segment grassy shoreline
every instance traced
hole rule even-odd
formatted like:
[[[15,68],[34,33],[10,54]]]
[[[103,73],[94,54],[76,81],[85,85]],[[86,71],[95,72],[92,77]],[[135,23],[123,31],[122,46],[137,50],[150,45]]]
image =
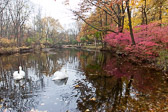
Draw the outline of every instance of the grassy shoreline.
[[[0,50],[0,55],[8,55],[18,53],[29,52],[33,50],[33,48],[32,47],[28,47],[22,46],[24,47],[1,47]]]

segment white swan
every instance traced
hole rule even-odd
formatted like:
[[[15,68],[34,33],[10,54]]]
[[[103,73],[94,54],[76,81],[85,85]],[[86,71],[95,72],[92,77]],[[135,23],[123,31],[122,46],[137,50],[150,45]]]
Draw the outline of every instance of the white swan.
[[[21,66],[19,66],[19,71],[15,71],[13,74],[13,78],[16,80],[19,80],[23,78],[24,76],[25,78],[25,72],[23,71]]]
[[[68,78],[67,72],[66,71],[64,72],[56,71],[54,74],[54,78],[51,80],[59,80]]]

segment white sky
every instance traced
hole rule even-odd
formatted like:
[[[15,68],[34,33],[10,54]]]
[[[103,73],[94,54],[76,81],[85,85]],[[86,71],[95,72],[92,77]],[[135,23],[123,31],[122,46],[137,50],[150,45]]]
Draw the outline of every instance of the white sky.
[[[70,1],[70,5],[66,6],[62,3],[66,0],[55,0],[57,1],[53,0],[29,0],[36,6],[38,7],[36,7],[38,10],[39,6],[42,8],[42,14],[43,18],[45,16],[50,16],[56,19],[60,19],[59,20],[62,26],[66,27],[67,26],[68,28],[68,24],[72,23],[75,21],[71,18],[73,18],[73,14],[72,14],[70,10],[69,12],[70,7],[71,9],[75,9],[77,8],[77,4],[78,4],[80,0],[68,0]]]

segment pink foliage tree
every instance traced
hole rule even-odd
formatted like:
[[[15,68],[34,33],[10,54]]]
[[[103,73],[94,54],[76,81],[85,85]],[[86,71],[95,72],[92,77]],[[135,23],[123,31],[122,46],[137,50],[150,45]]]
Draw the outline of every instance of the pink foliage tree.
[[[119,34],[113,33],[107,34],[104,40],[106,42],[111,46],[115,48],[116,48],[120,47],[123,51],[127,52],[129,55],[133,55],[137,57],[144,58],[149,58],[158,56],[158,53],[159,49],[167,49],[168,47],[168,25],[164,24],[163,23],[163,27],[160,27],[160,23],[153,23],[146,25],[142,25],[134,27],[134,34],[136,45],[132,46],[131,43],[131,38],[129,33],[126,29],[123,33],[117,33]]]

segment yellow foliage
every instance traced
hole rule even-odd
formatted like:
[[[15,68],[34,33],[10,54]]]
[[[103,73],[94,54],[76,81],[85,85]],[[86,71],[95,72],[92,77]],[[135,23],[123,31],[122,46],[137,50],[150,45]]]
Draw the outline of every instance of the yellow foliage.
[[[77,88],[81,86],[77,85],[74,87]]]
[[[124,24],[125,22],[124,26],[124,29],[129,29],[129,25],[128,18],[125,18]]]
[[[5,38],[0,38],[0,42],[5,44],[9,44],[10,42],[10,40]]]
[[[7,47],[5,48],[0,48],[0,53],[3,54],[8,54],[12,53],[19,52],[19,48],[15,47]]]
[[[92,97],[94,98],[90,99],[92,101],[96,101],[96,98]]]
[[[132,18],[132,23],[133,27],[138,26],[136,25],[141,25],[142,20],[140,19],[142,18]]]
[[[15,44],[14,40],[10,40],[6,38],[0,38],[0,46],[3,47],[8,47],[16,45]]]

